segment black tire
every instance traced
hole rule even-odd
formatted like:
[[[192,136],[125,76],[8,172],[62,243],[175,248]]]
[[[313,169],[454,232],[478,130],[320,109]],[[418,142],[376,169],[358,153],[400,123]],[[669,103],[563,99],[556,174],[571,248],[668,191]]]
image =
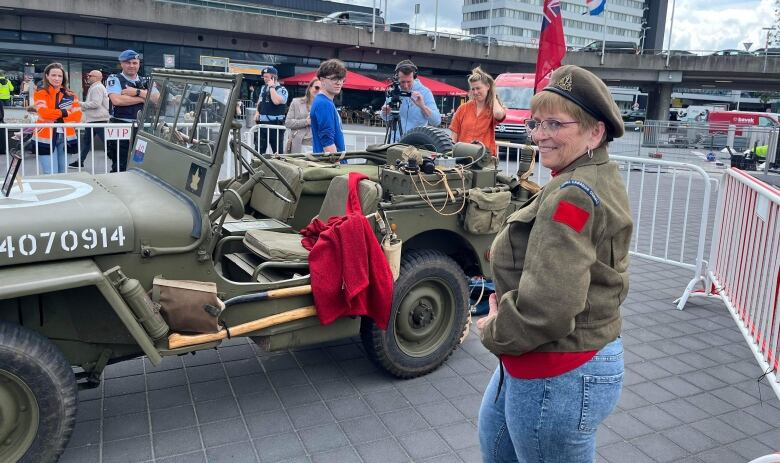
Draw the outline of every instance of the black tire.
[[[50,341],[39,334],[14,324],[0,322],[0,442],[11,442],[6,445],[0,445],[0,462],[44,463],[55,462],[63,451],[72,431],[77,407],[77,387],[73,371],[61,352]]]
[[[400,275],[394,286],[393,302],[387,330],[382,332],[367,316],[363,318],[361,333],[362,341],[370,359],[381,368],[398,378],[412,378],[426,374],[438,368],[452,353],[459,343],[468,319],[468,308],[469,294],[466,275],[453,259],[438,251],[419,250],[409,252],[402,257]]]
[[[405,132],[399,142],[405,144],[413,145],[419,148],[440,153],[445,153],[453,150],[453,144],[451,138],[447,132],[443,129],[426,126],[422,126],[411,129]]]

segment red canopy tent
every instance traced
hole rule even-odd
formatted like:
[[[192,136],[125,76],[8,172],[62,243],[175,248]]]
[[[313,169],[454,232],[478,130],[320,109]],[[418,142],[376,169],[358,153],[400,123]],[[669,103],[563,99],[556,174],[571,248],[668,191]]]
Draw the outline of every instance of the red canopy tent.
[[[469,93],[466,91],[448,84],[434,79],[422,76],[418,76],[417,79],[426,87],[430,90],[434,96],[465,96]],[[391,84],[389,79],[384,82],[387,85]]]
[[[385,91],[386,85],[381,82],[351,71],[347,71],[346,79],[343,88],[345,89],[371,91]],[[291,85],[306,86],[316,75],[316,71],[313,71],[305,73],[281,79],[279,81],[285,85]]]
[[[446,83],[422,76],[418,76],[418,80],[431,91],[434,96],[465,96],[469,93],[466,91]]]

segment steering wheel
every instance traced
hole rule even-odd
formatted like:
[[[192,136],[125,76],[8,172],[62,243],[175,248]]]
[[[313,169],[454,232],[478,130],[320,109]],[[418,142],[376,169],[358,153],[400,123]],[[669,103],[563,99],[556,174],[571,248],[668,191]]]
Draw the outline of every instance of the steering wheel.
[[[254,158],[258,159],[264,166],[272,174],[272,176],[264,176],[258,178],[258,183],[262,184],[267,189],[279,199],[287,203],[292,203],[297,202],[298,196],[288,181],[266,157],[260,154],[252,147],[241,141],[240,146],[247,149],[252,153]],[[281,183],[286,189],[290,196],[286,196],[276,190],[265,181],[267,180],[275,180]],[[254,169],[239,153],[238,157],[243,165],[251,174],[255,173]]]

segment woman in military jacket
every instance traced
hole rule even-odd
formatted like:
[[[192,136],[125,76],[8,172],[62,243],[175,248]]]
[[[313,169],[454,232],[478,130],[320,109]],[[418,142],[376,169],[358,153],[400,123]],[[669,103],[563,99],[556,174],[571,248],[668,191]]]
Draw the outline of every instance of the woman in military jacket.
[[[595,455],[595,430],[618,403],[623,380],[623,350],[620,338],[621,319],[619,308],[628,291],[628,254],[632,222],[626,190],[616,165],[608,161],[607,142],[624,134],[621,115],[605,84],[590,72],[575,66],[562,66],[551,76],[550,85],[533,97],[531,107],[533,118],[526,122],[539,149],[540,162],[554,173],[551,181],[508,219],[505,227],[497,236],[491,248],[491,265],[497,293],[490,299],[491,312],[477,324],[483,344],[501,360],[486,390],[479,416],[479,435],[484,462],[591,462]]]

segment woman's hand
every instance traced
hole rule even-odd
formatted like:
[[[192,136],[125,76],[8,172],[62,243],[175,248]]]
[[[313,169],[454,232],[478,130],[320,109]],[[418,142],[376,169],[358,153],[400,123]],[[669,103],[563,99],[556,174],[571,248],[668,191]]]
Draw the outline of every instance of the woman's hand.
[[[493,106],[493,117],[494,119],[499,121],[503,120],[506,116],[506,114],[505,110],[499,101],[497,97],[494,97]]]
[[[478,332],[480,335],[483,330],[485,325],[497,315],[498,311],[498,306],[495,292],[494,294],[493,292],[488,299],[489,307],[489,313],[484,317],[478,320],[476,324]]]

